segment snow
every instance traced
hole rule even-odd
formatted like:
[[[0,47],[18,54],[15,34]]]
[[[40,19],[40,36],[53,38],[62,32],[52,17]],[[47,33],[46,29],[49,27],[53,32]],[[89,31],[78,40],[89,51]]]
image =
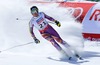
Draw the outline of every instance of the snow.
[[[48,4],[29,4],[28,1],[24,0],[6,0],[2,0],[0,3],[0,50],[2,51],[0,54],[0,65],[66,65],[64,64],[69,65],[94,65],[94,64],[98,65],[100,64],[99,59],[100,61],[100,50],[99,52],[100,47],[99,42],[92,42],[84,40],[83,39],[81,34],[82,30],[82,26],[81,24],[74,21],[74,20],[69,14],[67,10],[67,9],[60,7],[57,6],[60,5],[55,3],[51,4],[47,5]],[[36,30],[38,29],[33,29],[36,31],[34,31],[36,36],[40,41],[42,43],[38,44],[35,44],[29,32],[28,24],[30,19],[32,16],[29,9],[32,5],[34,5],[38,6],[40,11],[42,11],[60,21],[62,25],[60,28],[53,24],[49,24],[53,26],[63,39],[69,43],[69,44],[77,49],[84,59],[85,60],[79,61],[81,60],[75,61],[70,61],[62,59],[63,60],[57,59],[51,59],[50,57],[56,58],[60,58],[61,56],[57,50],[51,45],[51,43],[44,39],[42,37],[38,31]],[[14,46],[25,44],[30,43],[28,42],[33,42],[32,44],[24,45],[26,46],[21,46],[11,49],[4,51],[3,50],[10,48]],[[19,20],[16,20],[16,18],[19,18]]]

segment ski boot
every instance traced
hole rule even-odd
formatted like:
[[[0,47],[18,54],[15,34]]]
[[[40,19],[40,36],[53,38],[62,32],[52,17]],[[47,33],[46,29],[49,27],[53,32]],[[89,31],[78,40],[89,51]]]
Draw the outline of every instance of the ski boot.
[[[84,59],[77,54],[74,55],[81,60],[82,60]]]

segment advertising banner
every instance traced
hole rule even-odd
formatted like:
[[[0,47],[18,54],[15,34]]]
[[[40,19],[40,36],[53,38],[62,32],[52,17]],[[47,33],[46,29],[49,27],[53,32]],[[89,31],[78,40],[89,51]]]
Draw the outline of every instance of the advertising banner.
[[[82,22],[83,28],[83,34],[84,38],[94,41],[100,41],[100,3],[98,3],[96,4],[90,8],[90,9],[87,13]]]

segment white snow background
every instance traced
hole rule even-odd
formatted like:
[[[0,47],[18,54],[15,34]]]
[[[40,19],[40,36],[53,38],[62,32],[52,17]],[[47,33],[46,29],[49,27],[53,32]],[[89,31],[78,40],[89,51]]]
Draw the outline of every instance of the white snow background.
[[[70,15],[67,10],[67,9],[61,7],[57,7],[60,5],[55,3],[51,4],[39,4],[37,3],[29,4],[28,1],[22,0],[1,0],[0,3],[0,49],[2,52],[0,54],[0,65],[66,65],[64,64],[69,65],[98,65],[100,64],[99,60],[100,60],[100,50],[99,42],[94,42],[86,41],[86,40],[84,41],[82,37],[82,26],[81,24],[76,22]],[[42,11],[46,13],[46,14],[51,16],[57,20],[61,22],[61,27],[58,27],[54,24],[49,24],[52,25],[62,38],[63,39],[67,42],[72,46],[77,48],[77,49],[84,59],[83,61],[77,60],[79,61],[68,62],[70,61],[64,60],[55,60],[47,58],[49,57],[56,57],[60,58],[61,57],[58,51],[53,47],[51,43],[44,39],[42,37],[36,28],[35,27],[34,32],[36,36],[40,41],[42,43],[38,44],[33,43],[31,44],[14,48],[10,49],[6,51],[3,51],[4,50],[13,47],[13,46],[25,44],[30,42],[34,42],[34,41],[31,36],[29,32],[29,28],[28,25],[29,21],[32,16],[30,12],[30,7],[34,5],[37,6],[39,9],[39,11]],[[15,19],[18,18],[18,20]]]

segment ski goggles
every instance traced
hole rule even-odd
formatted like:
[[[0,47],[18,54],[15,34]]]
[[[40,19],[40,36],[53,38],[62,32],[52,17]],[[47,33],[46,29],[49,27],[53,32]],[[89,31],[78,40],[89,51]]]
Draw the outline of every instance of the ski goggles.
[[[38,12],[35,10],[30,12],[33,14]]]
[[[36,8],[33,8],[31,11],[32,14],[37,13]]]

